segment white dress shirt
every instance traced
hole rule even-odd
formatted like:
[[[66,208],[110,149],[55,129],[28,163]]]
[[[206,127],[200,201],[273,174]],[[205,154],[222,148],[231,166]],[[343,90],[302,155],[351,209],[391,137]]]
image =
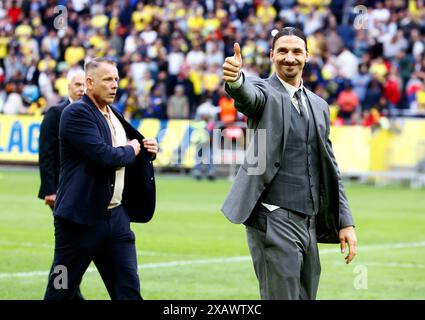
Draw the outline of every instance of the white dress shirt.
[[[112,142],[113,147],[125,146],[127,143],[127,138],[126,133],[122,125],[119,120],[112,111],[108,105],[107,107],[107,112],[101,111],[105,118],[109,126],[111,132]],[[124,188],[125,167],[121,167],[116,169],[114,190],[112,198],[108,208],[109,209],[115,208],[121,204],[123,188]]]

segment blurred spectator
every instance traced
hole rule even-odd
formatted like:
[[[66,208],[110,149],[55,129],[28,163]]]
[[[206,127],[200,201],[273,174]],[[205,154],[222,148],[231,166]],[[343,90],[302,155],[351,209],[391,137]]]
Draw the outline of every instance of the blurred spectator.
[[[60,41],[54,29],[51,29],[45,37],[43,37],[41,44],[41,51],[44,52],[48,52],[55,60],[59,59],[60,55]]]
[[[385,96],[380,96],[376,108],[379,112],[381,114],[387,118],[386,116],[391,116],[390,111],[390,105],[388,101]],[[371,109],[376,109],[374,108],[373,108]]]
[[[368,85],[371,80],[371,77],[369,73],[368,74],[368,69],[367,64],[360,64],[358,73],[354,76],[352,80],[353,88],[357,95],[359,99],[360,104],[363,108],[365,104],[366,94]]]
[[[167,115],[169,119],[189,119],[189,101],[187,97],[184,92],[184,87],[181,85],[177,85],[175,88],[175,92],[169,99],[167,105]]]
[[[390,74],[386,77],[386,80],[383,85],[383,93],[388,102],[389,110],[391,116],[395,116],[396,114],[396,108],[398,105],[401,99],[401,80],[397,74],[396,70],[391,70]]]
[[[277,14],[276,8],[273,7],[270,0],[261,0],[257,6],[256,11],[256,16],[263,25],[266,25],[272,21],[276,18]]]
[[[150,96],[149,99],[147,106],[141,110],[141,117],[144,118],[151,118],[166,119],[166,103],[164,100],[161,95],[161,91],[156,87],[154,87]]]
[[[329,52],[325,52],[322,57],[323,57],[323,61],[324,63],[322,68],[321,73],[322,76],[325,81],[330,81],[336,77],[339,71],[336,65],[335,60],[335,56],[330,54]]]
[[[314,33],[307,36],[307,45],[310,57],[311,56],[322,56],[324,52],[326,49],[326,38],[321,30],[316,30]]]
[[[369,110],[365,110],[363,113],[362,125],[366,127],[376,126],[379,124],[380,114],[378,110],[374,108],[373,108]]]
[[[216,114],[216,108],[213,104],[209,96],[204,95],[202,104],[197,108],[195,120],[197,121],[192,122],[192,128],[191,141],[195,147],[195,164],[192,170],[193,176],[199,181],[204,175],[210,180],[215,180],[215,168],[213,160],[213,154],[211,146],[211,141],[214,125],[214,121]]]
[[[127,54],[131,54],[135,52],[137,48],[139,42],[138,38],[139,39],[138,33],[134,28],[129,35],[125,38],[124,47],[124,53]]]
[[[381,83],[383,83],[388,72],[388,68],[384,61],[385,60],[381,57],[378,57],[372,61],[369,71],[370,72],[372,76],[376,77]]]
[[[335,29],[331,29],[327,35],[326,36],[326,46],[328,50],[331,54],[336,55],[342,50],[344,45],[342,40]]]
[[[114,55],[117,56],[121,56],[123,52],[124,42],[122,38],[119,34],[119,30],[118,29],[114,29],[111,31],[111,35],[108,41],[111,47],[114,51]]]
[[[25,109],[22,97],[21,96],[22,86],[21,84],[17,85],[18,84],[11,82],[13,83],[9,83],[6,87],[6,93],[8,94],[7,98],[4,103],[3,108],[3,110],[2,110],[4,114],[12,115],[16,115],[21,113],[25,113]]]
[[[202,102],[198,107],[196,111],[196,119],[202,119],[204,118],[213,119],[217,116],[218,109],[217,107],[213,105],[211,97],[205,94],[202,98]]]
[[[33,83],[27,83],[29,84],[25,84],[22,91],[22,96],[25,103],[29,105],[37,101],[40,96],[40,93],[38,87]]]
[[[399,52],[404,51],[406,50],[408,46],[408,42],[405,38],[402,30],[398,30],[395,35],[387,34],[384,40],[383,50],[385,59],[392,59],[396,57]]]
[[[416,93],[417,112],[421,115],[425,115],[425,82],[422,82],[422,84],[420,88]]]
[[[52,58],[49,52],[45,52],[44,55],[43,59],[40,60],[37,67],[40,72],[47,71],[54,71],[57,66],[57,61]]]
[[[186,64],[192,68],[197,68],[203,66],[206,61],[206,56],[204,52],[201,48],[201,46],[198,40],[196,40],[192,42],[192,49],[187,53],[186,58]]]
[[[423,36],[418,29],[412,29],[410,35],[410,40],[412,53],[413,57],[418,57],[422,55],[424,51],[424,40]],[[400,35],[403,36],[403,34],[402,30],[397,31],[402,34]]]
[[[359,99],[356,93],[353,89],[351,82],[347,81],[345,85],[345,89],[338,94],[337,103],[340,108],[339,115],[343,118],[345,122],[349,124],[353,123],[353,116],[355,112],[359,106]]]
[[[225,90],[221,88],[220,91],[220,97],[218,102],[219,112],[219,120],[225,125],[233,123],[237,121],[238,112],[234,106],[234,99],[229,96],[225,91]]]
[[[80,44],[78,39],[74,38],[71,43],[71,47],[66,48],[64,55],[65,54],[64,58],[65,62],[67,62],[69,66],[72,66],[78,63],[83,60],[84,60],[85,54],[85,50]]]
[[[18,21],[21,20],[22,16],[22,11],[18,4],[16,0],[12,0],[10,6],[7,11],[7,16],[9,17],[10,21],[13,25],[17,24]]]
[[[406,85],[406,95],[408,106],[407,110],[408,109],[407,113],[413,114],[416,110],[417,112],[417,93],[421,88],[423,83],[420,79],[417,74],[413,74],[411,79],[410,79]]]
[[[204,93],[211,96],[218,90],[221,84],[220,74],[219,76],[220,69],[219,65],[213,64],[211,64],[206,67],[202,77],[202,86]]]
[[[125,119],[128,120],[132,119],[137,119],[141,118],[142,109],[142,105],[139,98],[135,93],[135,89],[130,86],[129,86],[127,90],[127,93],[123,95],[124,100],[125,98],[124,106],[124,110],[123,114]]]
[[[357,30],[354,41],[353,46],[353,52],[357,57],[361,57],[368,51],[369,47],[368,38],[367,34],[365,30],[359,29],[361,30]]]
[[[306,16],[306,19],[308,19],[309,23],[304,25],[304,30],[303,30],[306,36],[308,36],[313,33],[319,30],[323,27],[323,15],[324,14],[319,11],[315,10],[311,10]]]
[[[63,98],[67,97],[68,93],[68,86],[67,71],[64,70],[60,75],[61,76],[57,77],[54,83],[54,87],[58,93],[61,98]]]
[[[395,61],[395,66],[397,69],[402,81],[402,92],[404,92],[408,81],[413,76],[412,71],[413,73],[413,65],[412,60],[409,56],[408,57],[404,51],[400,51],[397,55]]]
[[[145,73],[149,72],[148,71],[148,65],[145,60],[140,53],[136,52],[134,52],[131,56],[130,72],[130,76],[135,85],[138,90],[141,90],[143,85],[143,80],[145,76]]]
[[[387,7],[385,9],[383,1],[376,1],[375,4],[375,8],[372,9],[369,16],[368,15],[369,23],[369,30],[376,30],[379,32],[383,29],[384,29],[386,25],[390,18],[390,12]]]
[[[206,60],[207,65],[220,65],[223,63],[224,59],[224,55],[217,42],[209,41],[207,45],[206,56],[205,60]]]
[[[382,86],[376,77],[372,77],[372,78],[367,87],[364,105],[362,110],[369,110],[373,108],[373,107],[378,108],[380,98],[382,94]]]
[[[358,68],[359,60],[349,49],[344,47],[341,53],[336,57],[335,62],[335,66],[339,69],[342,76],[348,79],[351,79],[356,76],[358,72]]]
[[[185,55],[182,50],[181,45],[182,47],[182,38],[177,34],[173,34],[171,42],[171,50],[167,57],[168,63],[168,72],[170,84],[170,88],[174,89],[177,81],[177,77],[180,72],[183,65],[185,61]]]
[[[164,104],[173,96],[177,85],[182,85],[190,104],[188,118],[194,118],[202,96],[207,93],[218,105],[220,81],[216,66],[220,66],[225,58],[233,53],[233,42],[240,42],[244,57],[244,70],[246,74],[267,78],[270,73],[269,55],[271,31],[290,24],[306,31],[310,62],[306,67],[304,84],[314,91],[319,88],[330,104],[339,97],[347,79],[351,79],[362,109],[368,110],[373,107],[388,105],[392,111],[396,105],[405,114],[415,114],[417,99],[413,92],[419,80],[425,79],[425,38],[423,18],[425,13],[424,1],[261,0],[201,1],[78,0],[56,2],[51,0],[17,1],[0,1],[0,72],[0,83],[22,83],[19,94],[25,106],[20,112],[33,110],[34,103],[53,105],[63,92],[63,73],[71,69],[77,69],[95,56],[109,56],[117,61],[121,80],[117,100],[117,108],[132,110],[131,104],[137,109],[146,108],[150,103],[151,89],[154,84]],[[368,16],[362,29],[355,29],[353,7],[362,3],[368,7]],[[67,29],[56,28],[58,13],[54,9],[57,4],[67,5]],[[12,92],[3,90],[4,103]],[[369,84],[373,76],[379,83]],[[31,102],[37,93],[39,98]],[[398,90],[394,91],[396,81]]]
[[[0,89],[4,88],[3,87],[4,82],[5,82],[4,70],[0,65]]]

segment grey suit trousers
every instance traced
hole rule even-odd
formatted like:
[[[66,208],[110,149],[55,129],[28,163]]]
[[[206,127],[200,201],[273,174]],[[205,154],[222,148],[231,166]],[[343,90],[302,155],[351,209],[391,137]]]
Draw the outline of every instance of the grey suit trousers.
[[[248,244],[252,258],[255,272],[259,282],[261,299],[268,300],[315,300],[318,288],[321,269],[316,237],[315,218],[302,215],[280,208],[270,213],[263,205],[259,205],[245,224],[246,226]]]

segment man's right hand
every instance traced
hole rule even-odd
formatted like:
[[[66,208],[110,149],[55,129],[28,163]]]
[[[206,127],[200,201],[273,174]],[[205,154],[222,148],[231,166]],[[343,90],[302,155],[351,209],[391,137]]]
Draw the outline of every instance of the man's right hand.
[[[224,64],[222,66],[223,80],[226,82],[234,82],[239,79],[241,69],[242,67],[242,59],[241,50],[239,45],[240,44],[236,42],[234,45],[234,55],[231,57],[227,57],[225,60]]]
[[[50,206],[54,206],[56,198],[56,194],[52,194],[50,195],[46,195],[44,198],[45,204]]]
[[[127,145],[131,145],[133,147],[136,157],[140,152],[141,147],[139,141],[137,139],[133,139],[133,140],[127,142]]]

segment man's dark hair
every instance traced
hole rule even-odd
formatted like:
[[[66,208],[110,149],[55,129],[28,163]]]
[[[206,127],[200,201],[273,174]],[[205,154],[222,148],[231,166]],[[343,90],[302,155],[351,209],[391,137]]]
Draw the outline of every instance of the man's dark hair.
[[[304,41],[306,51],[308,51],[307,48],[307,40],[305,35],[300,29],[293,27],[284,27],[284,28],[277,32],[274,37],[273,39],[272,46],[272,50],[274,50],[275,43],[280,37],[285,36],[296,36],[300,38]]]

